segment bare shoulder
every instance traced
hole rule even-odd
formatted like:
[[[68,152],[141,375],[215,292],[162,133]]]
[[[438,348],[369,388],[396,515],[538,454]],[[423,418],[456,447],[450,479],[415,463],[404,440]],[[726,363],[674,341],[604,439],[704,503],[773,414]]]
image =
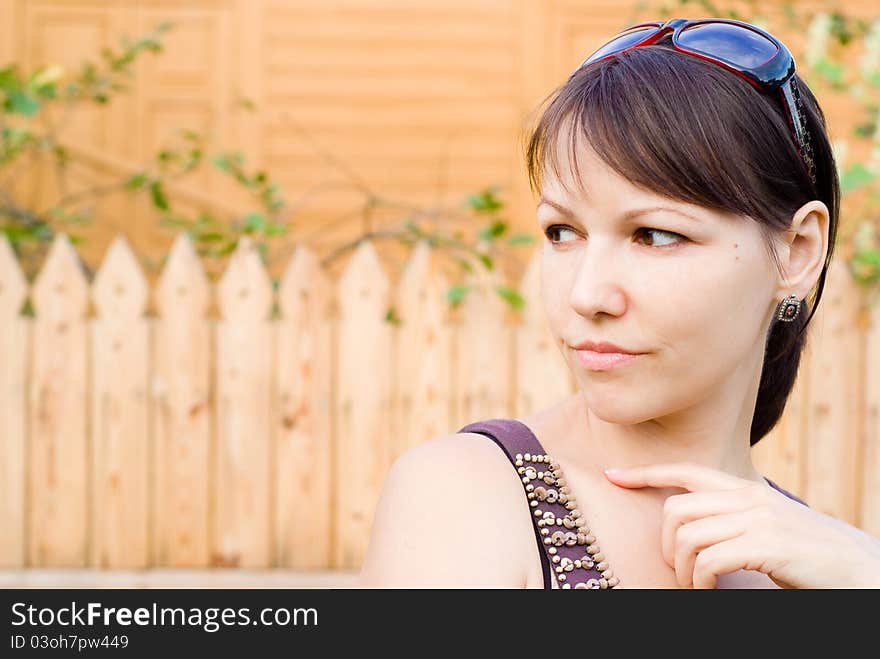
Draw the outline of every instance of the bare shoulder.
[[[808,512],[812,513],[855,541],[875,553],[880,561],[880,538],[875,537],[864,530],[841,519],[820,511],[813,508],[807,508]]]
[[[474,433],[456,433],[430,439],[402,454],[392,465],[384,482],[373,520],[370,542],[359,575],[359,587],[524,587],[528,568],[529,552],[534,539],[528,505],[519,478],[503,451],[490,438]]]

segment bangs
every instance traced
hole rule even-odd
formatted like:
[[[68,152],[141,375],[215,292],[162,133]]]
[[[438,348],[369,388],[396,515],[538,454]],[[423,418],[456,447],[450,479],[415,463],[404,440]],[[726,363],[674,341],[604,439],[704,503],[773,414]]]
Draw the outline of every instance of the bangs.
[[[657,195],[719,211],[761,219],[762,223],[786,229],[793,213],[803,202],[802,180],[804,173],[781,106],[775,98],[759,92],[743,79],[715,65],[677,52],[661,44],[643,47],[580,71],[564,86],[555,92],[526,144],[527,171],[532,192],[539,193],[547,170],[562,182],[560,156],[567,151],[572,177],[583,192],[590,183],[582,178],[578,159],[586,143],[609,167],[632,184]],[[783,203],[770,208],[756,201],[769,196]]]

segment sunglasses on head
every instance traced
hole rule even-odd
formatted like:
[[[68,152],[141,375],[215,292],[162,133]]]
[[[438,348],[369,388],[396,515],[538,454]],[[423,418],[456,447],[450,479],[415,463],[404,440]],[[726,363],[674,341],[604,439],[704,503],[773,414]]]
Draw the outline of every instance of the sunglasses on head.
[[[777,93],[787,114],[789,127],[805,168],[815,188],[816,178],[811,144],[796,79],[794,58],[784,44],[765,31],[751,24],[730,19],[711,18],[698,20],[674,19],[664,22],[649,22],[631,26],[613,38],[585,59],[570,76],[569,80],[584,67],[635,48],[656,43],[671,31],[671,43],[677,51],[706,60],[724,68],[741,77],[762,92]]]

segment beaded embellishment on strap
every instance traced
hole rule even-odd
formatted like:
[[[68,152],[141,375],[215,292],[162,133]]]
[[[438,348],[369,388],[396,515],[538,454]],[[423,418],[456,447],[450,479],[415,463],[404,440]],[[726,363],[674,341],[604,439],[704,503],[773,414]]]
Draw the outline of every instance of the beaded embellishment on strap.
[[[560,467],[545,451],[529,427],[516,419],[489,419],[468,424],[456,432],[483,433],[502,448],[520,476],[532,513],[532,520],[541,559],[545,590],[552,588],[551,568],[562,589],[578,588],[594,589],[619,588],[619,581],[613,574],[573,497]]]

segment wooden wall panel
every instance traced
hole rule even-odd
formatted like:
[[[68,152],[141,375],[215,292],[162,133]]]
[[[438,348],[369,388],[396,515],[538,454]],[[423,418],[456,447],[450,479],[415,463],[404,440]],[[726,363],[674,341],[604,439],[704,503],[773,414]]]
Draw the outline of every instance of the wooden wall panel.
[[[324,181],[357,179],[380,195],[404,202],[458,204],[466,192],[491,183],[510,187],[516,178],[515,143],[517,116],[519,29],[515,3],[496,1],[479,3],[313,2],[276,1],[267,6],[265,80],[266,166],[278,172],[292,199]],[[364,195],[352,190],[321,195],[302,222],[311,227],[348,212],[363,202]],[[362,225],[357,220],[321,234],[317,249],[351,238]],[[328,154],[343,161],[353,176],[326,160]]]
[[[9,40],[1,48],[28,68],[47,61],[69,63],[97,57],[101,47],[117,45],[121,37],[145,34],[163,20],[174,23],[161,56],[144,56],[130,94],[71,118],[73,142],[87,146],[94,166],[135,171],[171,140],[176,129],[191,128],[211,136],[219,147],[244,150],[252,167],[264,167],[277,179],[291,204],[317,186],[324,185],[292,219],[291,245],[307,236],[319,254],[353,236],[364,227],[364,185],[378,195],[401,203],[458,205],[466,193],[491,184],[500,185],[510,205],[509,219],[519,228],[534,231],[534,203],[525,178],[519,140],[531,111],[585,56],[618,28],[654,17],[633,2],[557,0],[415,1],[381,0],[81,0],[11,0],[0,5]],[[124,233],[138,253],[155,256],[170,249],[173,233],[159,224],[147,203],[120,196],[117,202],[103,204],[81,255],[95,269],[113,236]],[[217,172],[204,172],[182,181],[171,196],[191,204],[213,203],[221,212],[249,207],[246,193]],[[842,136],[852,111],[837,101],[828,103],[834,134]],[[875,2],[859,0],[847,4],[847,11],[869,17],[877,15]],[[375,224],[400,222],[402,211],[393,209],[372,215]],[[769,18],[782,17],[782,1],[760,6]],[[792,47],[800,47],[804,35],[786,35]],[[804,10],[824,6],[822,0],[799,3]],[[244,98],[256,104],[253,113],[240,105]],[[706,15],[695,6],[689,16]],[[154,282],[156,269],[144,273]],[[333,227],[317,229],[333,219]],[[525,258],[516,257],[523,271]]]
[[[76,187],[99,184],[144,168],[179,129],[195,129],[212,140],[212,146],[245,151],[250,168],[263,167],[281,183],[289,203],[324,185],[293,218],[291,242],[305,237],[318,254],[363,229],[364,188],[402,204],[458,204],[465,193],[497,183],[511,204],[507,216],[518,230],[535,231],[534,202],[522,167],[519,138],[531,111],[585,56],[621,27],[651,16],[634,13],[635,4],[601,0],[449,0],[164,0],[10,0],[0,3],[0,57],[29,69],[48,62],[71,66],[87,58],[97,60],[102,46],[118,47],[120,37],[142,35],[166,19],[176,26],[165,38],[166,53],[142,59],[130,92],[104,108],[91,108],[71,116],[67,136],[85,164],[71,176]],[[159,226],[148,204],[120,195],[98,203],[98,218],[78,252],[94,271],[115,236],[125,235],[136,254],[156,259],[168,252],[176,233]],[[816,440],[805,422],[779,427],[786,444],[765,458],[783,475],[778,481],[796,492],[810,491],[829,503],[829,508],[850,519],[859,514],[859,505],[838,491],[818,491]],[[220,174],[205,171],[179,183],[171,198],[190,208],[209,203],[219,210],[238,211],[248,207],[246,196]],[[43,528],[35,528],[31,560],[78,564],[84,551],[79,538],[61,553]],[[853,117],[851,106],[829,96],[824,102],[833,137],[847,137]],[[876,0],[851,0],[846,11],[877,19]],[[46,198],[58,192],[46,172],[27,180]],[[793,409],[816,409],[815,395],[805,383]],[[372,226],[401,220],[402,210],[375,212]],[[768,16],[782,15],[782,1],[762,4]],[[786,34],[788,44],[799,50],[806,35]],[[799,2],[801,11],[828,5],[824,1]],[[809,459],[815,482],[807,489],[810,473],[798,471]],[[873,416],[849,427],[858,435]],[[254,102],[254,113],[242,108],[244,98]],[[525,267],[528,255],[524,249],[519,261]],[[39,403],[29,413],[38,420]],[[349,563],[354,553],[337,559]]]

